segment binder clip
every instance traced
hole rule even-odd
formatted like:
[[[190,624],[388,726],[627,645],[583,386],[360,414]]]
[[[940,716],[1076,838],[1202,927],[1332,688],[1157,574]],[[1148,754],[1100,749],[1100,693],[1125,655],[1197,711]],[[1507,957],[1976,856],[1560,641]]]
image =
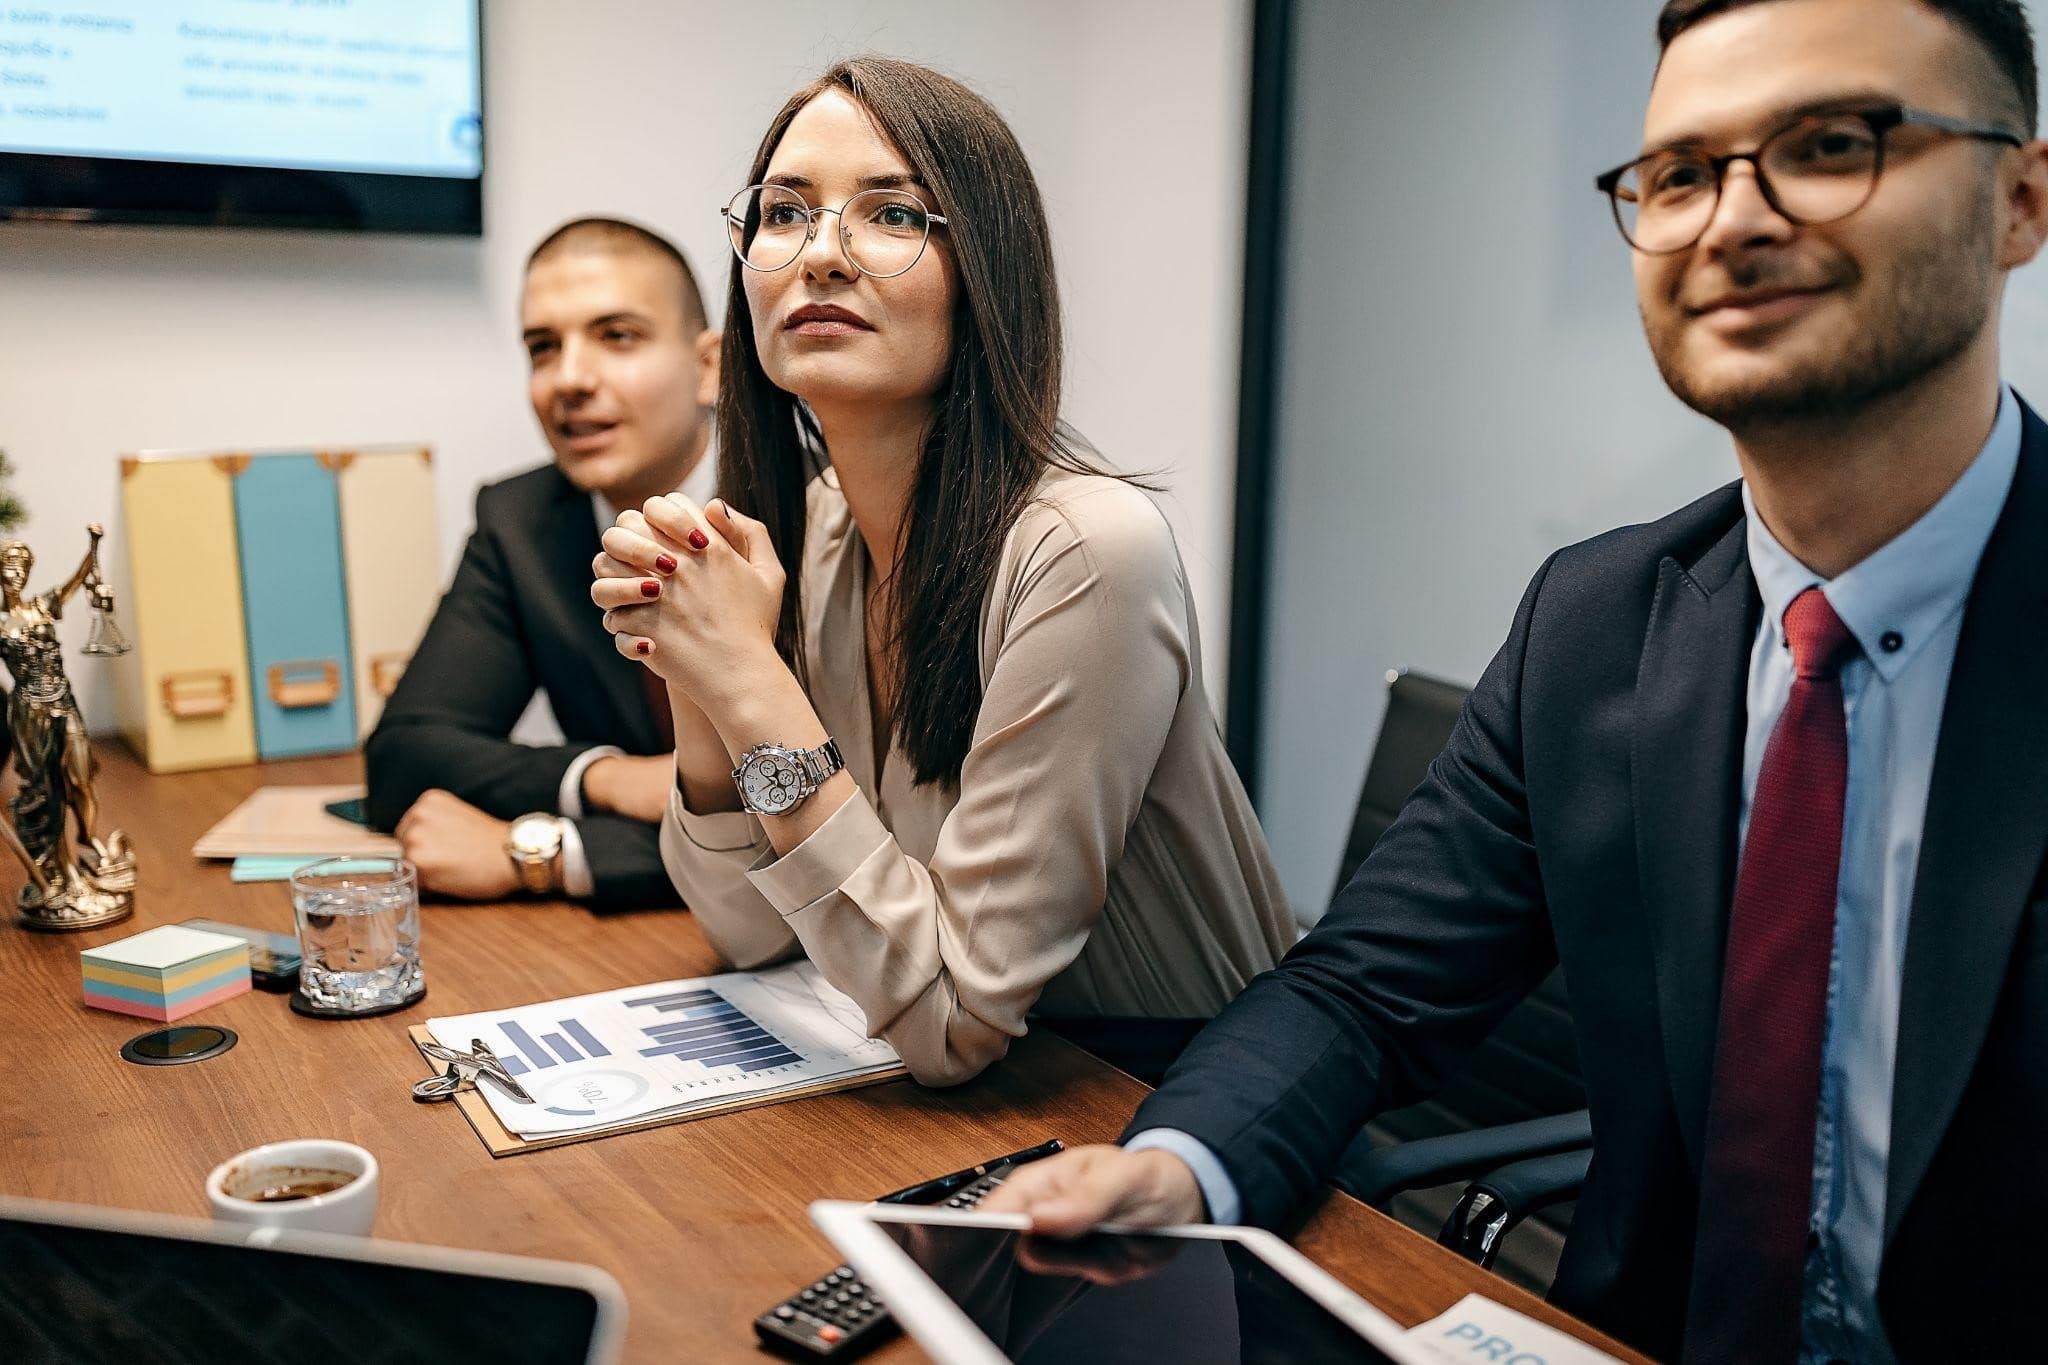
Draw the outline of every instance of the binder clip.
[[[535,1103],[534,1098],[523,1088],[482,1040],[473,1039],[468,1053],[433,1042],[424,1042],[416,1044],[427,1057],[446,1064],[445,1072],[416,1082],[411,1088],[414,1099],[423,1102],[434,1102],[452,1098],[466,1086],[476,1088],[482,1080],[489,1080],[516,1102]]]

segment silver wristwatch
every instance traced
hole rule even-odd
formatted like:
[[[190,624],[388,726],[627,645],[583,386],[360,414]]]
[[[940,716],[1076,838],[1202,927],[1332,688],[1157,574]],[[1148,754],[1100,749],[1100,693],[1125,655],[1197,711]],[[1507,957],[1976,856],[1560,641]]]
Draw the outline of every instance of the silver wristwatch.
[[[812,750],[794,750],[775,744],[758,744],[743,754],[732,774],[745,808],[759,815],[785,816],[816,791],[829,778],[846,767],[835,740],[829,739],[822,745]]]

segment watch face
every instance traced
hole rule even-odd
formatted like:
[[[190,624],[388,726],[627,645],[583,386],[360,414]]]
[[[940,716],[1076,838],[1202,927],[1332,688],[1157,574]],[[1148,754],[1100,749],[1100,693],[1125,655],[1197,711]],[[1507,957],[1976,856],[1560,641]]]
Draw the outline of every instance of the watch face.
[[[521,819],[514,823],[509,833],[509,840],[515,850],[528,856],[551,857],[559,850],[561,838],[559,828],[551,817]]]
[[[802,797],[801,776],[793,763],[783,754],[771,752],[756,755],[747,762],[742,771],[741,787],[748,804],[761,813],[780,814],[792,809]]]

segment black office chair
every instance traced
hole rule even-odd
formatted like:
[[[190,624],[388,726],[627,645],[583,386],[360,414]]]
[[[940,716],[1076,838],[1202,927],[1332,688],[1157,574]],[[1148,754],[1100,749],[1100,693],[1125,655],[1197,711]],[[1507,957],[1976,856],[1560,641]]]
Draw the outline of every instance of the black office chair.
[[[1334,1181],[1343,1190],[1436,1236],[1482,1266],[1494,1267],[1507,1233],[1528,1216],[1541,1213],[1550,1231],[1547,1254],[1554,1255],[1591,1158],[1590,1128],[1563,977],[1556,971],[1500,1024],[1459,1073],[1427,1101],[1377,1117],[1346,1152]],[[1339,871],[1340,890],[1394,820],[1446,742],[1468,694],[1464,688],[1423,674],[1389,673],[1387,707]],[[1533,1247],[1527,1256],[1511,1256],[1501,1270],[1533,1288],[1548,1279],[1547,1256]],[[1441,1198],[1416,1193],[1464,1181],[1472,1182],[1446,1211]]]

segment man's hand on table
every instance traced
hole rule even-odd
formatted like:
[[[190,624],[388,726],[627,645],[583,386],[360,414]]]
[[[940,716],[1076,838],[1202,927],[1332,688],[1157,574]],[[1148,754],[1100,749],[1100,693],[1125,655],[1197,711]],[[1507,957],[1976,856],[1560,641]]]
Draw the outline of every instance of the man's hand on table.
[[[648,823],[658,823],[663,817],[670,793],[677,782],[675,759],[673,753],[647,756],[610,755],[591,763],[582,776],[582,791],[586,809],[606,811]]]
[[[1078,1237],[1102,1222],[1152,1227],[1201,1222],[1206,1215],[1203,1197],[1192,1170],[1180,1157],[1156,1148],[1132,1152],[1116,1146],[1091,1144],[1018,1168],[978,1206],[978,1212],[1027,1214],[1034,1233],[1052,1237]]]
[[[517,872],[505,850],[509,822],[496,819],[445,790],[431,789],[423,793],[399,821],[395,830],[403,856],[417,868],[421,890],[468,900],[499,900],[511,897],[520,888]]]

